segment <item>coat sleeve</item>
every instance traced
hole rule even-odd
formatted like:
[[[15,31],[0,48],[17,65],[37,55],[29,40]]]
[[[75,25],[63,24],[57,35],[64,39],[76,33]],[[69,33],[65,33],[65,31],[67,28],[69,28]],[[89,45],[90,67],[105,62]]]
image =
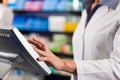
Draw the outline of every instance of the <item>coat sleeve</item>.
[[[113,44],[114,46],[113,45],[113,50],[110,54],[110,57],[107,59],[97,60],[79,61],[75,60],[75,61],[77,68],[77,76],[78,80],[120,80],[120,27],[119,27],[115,35]]]

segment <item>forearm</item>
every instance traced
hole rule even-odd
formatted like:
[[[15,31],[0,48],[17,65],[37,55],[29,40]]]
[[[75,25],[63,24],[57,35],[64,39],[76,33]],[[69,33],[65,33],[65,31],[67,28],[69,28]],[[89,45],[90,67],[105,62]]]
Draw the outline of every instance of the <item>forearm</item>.
[[[76,67],[76,65],[74,61],[72,60],[64,60],[66,59],[63,60],[64,64],[62,70],[73,74],[77,74]]]

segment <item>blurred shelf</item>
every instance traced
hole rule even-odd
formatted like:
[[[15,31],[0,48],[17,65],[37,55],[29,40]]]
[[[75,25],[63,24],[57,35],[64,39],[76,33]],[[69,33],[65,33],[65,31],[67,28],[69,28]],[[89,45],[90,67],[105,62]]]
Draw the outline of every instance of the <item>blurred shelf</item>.
[[[72,37],[73,33],[71,32],[59,32],[55,31],[57,32],[47,31],[38,31],[26,30],[20,30],[21,33],[25,34],[34,33],[38,33],[43,35],[47,35],[58,34],[64,34],[71,35]]]
[[[36,12],[41,13],[45,13],[43,12],[48,13],[81,13],[81,11],[31,11],[19,10],[13,10],[13,12],[20,13],[29,12],[33,12],[34,13]]]
[[[81,12],[79,11],[24,11],[20,10],[22,11],[14,10],[14,13],[27,15],[38,16],[47,17],[51,15],[56,15],[63,16],[61,15],[68,16],[81,16]]]
[[[68,54],[60,53],[53,52],[55,55],[63,58],[71,58],[72,60],[73,56],[72,54]]]

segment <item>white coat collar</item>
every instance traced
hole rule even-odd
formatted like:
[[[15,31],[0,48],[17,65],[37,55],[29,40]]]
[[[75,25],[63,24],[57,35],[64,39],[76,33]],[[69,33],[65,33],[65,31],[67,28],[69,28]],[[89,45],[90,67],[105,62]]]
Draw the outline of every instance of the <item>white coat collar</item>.
[[[116,9],[118,12],[120,9],[120,0],[119,0],[118,7],[117,5]]]
[[[103,17],[104,19],[104,17],[109,11],[108,7],[106,6],[103,6],[99,7],[92,17],[90,21],[88,23],[85,30],[87,31],[88,30],[92,27],[99,22],[99,19],[100,21]],[[87,13],[87,12],[86,11],[86,13]],[[87,21],[87,18],[86,19]]]
[[[97,4],[101,5],[105,5],[114,10],[115,10],[117,5],[118,5],[119,1],[120,0],[100,0],[102,1]]]

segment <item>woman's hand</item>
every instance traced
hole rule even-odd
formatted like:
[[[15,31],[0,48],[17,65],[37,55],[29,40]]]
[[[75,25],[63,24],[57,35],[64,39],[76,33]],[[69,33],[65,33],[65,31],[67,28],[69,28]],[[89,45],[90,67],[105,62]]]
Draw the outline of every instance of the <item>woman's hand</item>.
[[[41,61],[45,61],[47,65],[51,66],[58,70],[62,70],[64,65],[64,61],[53,54],[49,49],[46,43],[39,38],[38,37],[34,37],[34,38],[27,40],[36,47],[34,47],[35,51],[39,54],[39,56],[37,60]]]
[[[41,61],[47,62],[45,63],[50,66],[51,66],[57,70],[60,70],[68,72],[75,74],[77,73],[76,70],[76,66],[74,61],[72,60],[65,60],[61,59],[53,54],[49,49],[46,43],[39,38],[37,37],[35,37],[29,40],[28,41],[36,47],[34,47],[35,51],[39,54],[38,60]]]

